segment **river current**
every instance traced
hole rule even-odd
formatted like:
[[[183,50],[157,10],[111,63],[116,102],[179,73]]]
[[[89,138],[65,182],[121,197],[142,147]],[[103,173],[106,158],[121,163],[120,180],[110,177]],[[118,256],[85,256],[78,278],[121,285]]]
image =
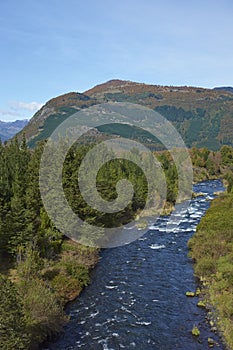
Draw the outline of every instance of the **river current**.
[[[100,262],[92,273],[92,283],[82,293],[80,297],[67,308],[67,312],[70,316],[70,321],[66,327],[64,332],[55,343],[47,345],[43,349],[56,350],[116,350],[120,349],[151,350],[196,350],[209,349],[208,342],[209,337],[213,338],[218,344],[213,349],[225,349],[217,334],[213,333],[209,324],[206,319],[207,311],[197,307],[198,297],[189,298],[184,294],[188,291],[196,291],[199,282],[194,277],[192,260],[188,257],[187,241],[194,233],[201,218],[205,213],[214,197],[214,192],[224,190],[221,180],[216,180],[199,183],[194,186],[194,191],[205,194],[192,200],[187,210],[178,207],[175,212],[175,223],[166,228],[169,217],[160,217],[155,223],[152,218],[146,234],[135,242],[127,245],[115,248],[102,250]],[[194,324],[200,329],[200,337],[194,337],[191,333]]]

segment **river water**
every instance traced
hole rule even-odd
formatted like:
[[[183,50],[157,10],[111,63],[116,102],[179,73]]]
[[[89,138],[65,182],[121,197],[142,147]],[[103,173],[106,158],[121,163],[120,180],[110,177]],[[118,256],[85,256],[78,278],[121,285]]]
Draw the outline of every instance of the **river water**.
[[[195,291],[198,286],[194,276],[192,262],[188,256],[187,241],[194,233],[197,225],[207,209],[214,196],[213,192],[224,190],[220,180],[199,183],[194,186],[194,190],[206,194],[192,200],[187,210],[177,208],[175,214],[176,220],[169,230],[166,230],[166,224],[170,217],[159,218],[154,224],[152,217],[148,232],[142,237],[131,244],[116,248],[103,250],[101,254],[101,260],[92,273],[92,283],[84,290],[79,298],[68,307],[67,311],[71,318],[69,324],[65,327],[65,331],[55,343],[47,345],[44,349],[55,350],[75,350],[79,349],[92,350],[116,350],[120,349],[151,350],[170,350],[174,349],[187,350],[209,349],[208,342],[209,336],[219,344],[214,346],[215,349],[225,349],[218,336],[212,332],[206,318],[208,312],[196,306],[198,297],[190,298],[185,296],[186,291]],[[202,331],[199,338],[192,336],[191,331],[195,324]]]

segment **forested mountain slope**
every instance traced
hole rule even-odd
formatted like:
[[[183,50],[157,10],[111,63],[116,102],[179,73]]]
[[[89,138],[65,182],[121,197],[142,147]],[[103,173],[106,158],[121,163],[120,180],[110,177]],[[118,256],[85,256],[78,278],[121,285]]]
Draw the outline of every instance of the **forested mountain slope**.
[[[34,147],[37,141],[47,138],[59,124],[71,115],[81,109],[97,104],[110,101],[126,102],[143,105],[157,111],[170,121],[171,121],[180,133],[188,147],[206,147],[213,150],[220,149],[222,144],[233,145],[233,96],[231,92],[220,89],[207,89],[195,87],[189,87],[185,86],[181,87],[152,85],[118,80],[113,80],[97,86],[87,91],[82,94],[74,92],[59,96],[47,102],[33,117],[25,128],[18,136],[21,138],[24,132],[30,147]]]

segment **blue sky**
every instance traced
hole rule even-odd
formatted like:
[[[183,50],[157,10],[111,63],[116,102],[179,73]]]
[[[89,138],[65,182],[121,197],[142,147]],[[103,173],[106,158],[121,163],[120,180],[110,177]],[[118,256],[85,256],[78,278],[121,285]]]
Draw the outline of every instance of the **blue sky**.
[[[208,87],[233,85],[233,0],[204,0],[200,1],[166,0],[114,0],[65,0],[0,0],[0,74],[1,80],[0,103],[0,120],[13,120],[31,117],[40,106],[52,97],[71,91],[82,92],[95,85],[116,78],[162,85],[188,85]]]

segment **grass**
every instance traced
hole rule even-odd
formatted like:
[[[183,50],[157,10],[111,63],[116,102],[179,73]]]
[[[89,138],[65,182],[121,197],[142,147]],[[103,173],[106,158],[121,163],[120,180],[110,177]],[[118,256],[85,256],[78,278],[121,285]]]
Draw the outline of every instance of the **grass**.
[[[216,317],[219,328],[223,334],[229,347],[233,350],[233,193],[222,195],[213,201],[211,206],[198,226],[196,234],[190,239],[189,243],[190,253],[195,262],[195,272],[202,282],[203,288],[208,302],[213,306],[216,311]]]

